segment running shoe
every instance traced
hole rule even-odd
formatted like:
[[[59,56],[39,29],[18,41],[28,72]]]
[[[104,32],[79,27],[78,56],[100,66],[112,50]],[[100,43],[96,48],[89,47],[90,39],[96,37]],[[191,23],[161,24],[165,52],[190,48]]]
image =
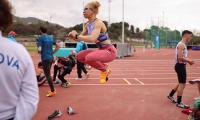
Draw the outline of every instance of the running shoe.
[[[105,84],[108,80],[108,75],[109,75],[111,70],[108,68],[107,69],[105,72],[101,72],[100,77],[100,84]]]
[[[53,120],[53,119],[61,116],[62,114],[60,110],[55,110],[52,114],[48,116],[48,120]]]
[[[189,81],[190,84],[193,84],[200,83],[200,79],[197,79]]]
[[[168,96],[167,97],[172,103],[176,103],[176,99],[175,101],[174,97]]]
[[[195,100],[200,100],[200,95],[199,97],[195,97],[194,100],[197,101]]]
[[[189,106],[183,103],[179,103],[179,105],[177,102],[176,106],[183,109],[188,109],[189,107]]]
[[[64,82],[66,83],[62,83],[61,86],[62,87],[67,88],[72,84],[69,82]]]
[[[44,80],[38,81],[38,85],[39,87],[43,85],[44,83],[45,85],[46,79],[42,79]]]
[[[45,96],[49,97],[52,97],[56,95],[56,89],[54,92],[48,91],[47,95]]]

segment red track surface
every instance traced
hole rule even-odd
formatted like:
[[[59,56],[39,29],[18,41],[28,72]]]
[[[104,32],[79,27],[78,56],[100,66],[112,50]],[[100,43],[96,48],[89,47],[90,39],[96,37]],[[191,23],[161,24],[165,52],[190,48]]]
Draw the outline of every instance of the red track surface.
[[[152,49],[137,49],[135,56],[116,60],[110,64],[112,69],[112,73],[110,79],[106,85],[99,85],[98,82],[99,71],[92,69],[90,72],[90,79],[81,81],[73,80],[76,76],[76,70],[68,77],[72,85],[70,88],[61,88],[60,86],[56,86],[57,92],[57,96],[50,98],[45,97],[46,92],[49,90],[48,86],[40,87],[40,100],[39,104],[38,111],[33,120],[43,120],[47,119],[47,116],[52,113],[56,109],[62,109],[63,115],[57,120],[186,120],[187,116],[181,113],[181,109],[177,108],[174,104],[170,103],[166,97],[177,81],[176,75],[173,68],[174,66],[174,49],[162,49],[159,51]],[[193,102],[193,98],[199,95],[197,90],[196,85],[187,85],[187,86],[184,92],[183,101],[188,104],[191,104]],[[188,65],[187,69],[188,75],[188,80],[191,80],[200,77],[200,62],[195,65],[191,66]],[[67,115],[66,110],[68,105],[72,106],[77,114],[71,116]],[[199,51],[189,51],[190,56],[198,59],[199,55]],[[39,59],[38,55],[33,55],[34,62],[37,63]]]

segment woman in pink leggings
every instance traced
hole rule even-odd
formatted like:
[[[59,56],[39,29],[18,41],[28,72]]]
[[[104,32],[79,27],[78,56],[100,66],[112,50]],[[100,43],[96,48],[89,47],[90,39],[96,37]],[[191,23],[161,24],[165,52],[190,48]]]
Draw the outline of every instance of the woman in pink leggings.
[[[96,14],[97,15],[99,10],[100,4],[98,1],[93,1],[95,2],[90,2],[85,6],[84,11],[83,13],[84,17],[88,19],[88,22],[86,23],[84,28],[81,34],[79,36],[78,34],[75,30],[71,31],[68,35],[70,38],[75,40],[76,41],[82,41],[80,40],[87,42],[96,43],[99,49],[91,50],[84,50],[77,54],[77,60],[81,62],[85,63],[101,71],[100,76],[100,83],[102,84],[106,83],[106,82],[111,71],[109,67],[106,63],[113,61],[116,57],[116,50],[114,46],[112,45],[107,33],[107,29],[105,25],[100,19],[96,18]]]

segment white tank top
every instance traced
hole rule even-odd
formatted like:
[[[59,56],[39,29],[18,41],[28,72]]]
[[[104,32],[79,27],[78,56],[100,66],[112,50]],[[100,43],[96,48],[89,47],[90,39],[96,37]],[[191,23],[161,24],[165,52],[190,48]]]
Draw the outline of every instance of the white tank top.
[[[181,42],[179,42],[176,47],[176,58],[175,56],[176,60],[176,63],[179,63],[178,58],[178,48],[180,44],[183,44],[184,45],[183,54],[183,58],[186,58],[188,55],[187,47],[185,43]],[[186,64],[186,62],[184,60],[182,63]]]

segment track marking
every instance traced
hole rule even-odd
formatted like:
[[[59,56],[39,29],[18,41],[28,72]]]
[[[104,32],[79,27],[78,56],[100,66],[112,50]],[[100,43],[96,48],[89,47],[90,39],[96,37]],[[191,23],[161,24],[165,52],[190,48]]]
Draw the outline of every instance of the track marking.
[[[71,84],[71,86],[164,86],[171,85],[175,85],[178,83],[153,83],[151,84],[143,84],[145,85],[139,84],[130,84],[132,85],[126,84]],[[48,86],[48,84],[43,84],[46,86]],[[190,83],[186,83],[187,85]]]
[[[127,67],[121,68],[119,68],[115,67],[117,68],[112,68],[112,71],[146,71],[144,72],[149,71],[157,71],[155,72],[160,71],[166,71],[164,72],[169,71],[171,72],[175,70],[174,69],[170,69],[173,67],[166,69],[167,68],[163,69],[165,68],[161,69],[144,69],[146,70],[142,69],[138,69],[136,68],[140,68],[144,66],[137,66],[139,67],[132,69],[128,69]],[[89,70],[89,72],[98,72],[99,74],[99,71],[97,70]],[[190,70],[194,70],[197,68],[187,68]],[[72,70],[76,72],[78,70],[74,69]]]
[[[112,76],[117,75],[145,75],[143,76],[148,75],[164,75],[162,74],[169,75],[176,75],[176,73],[175,72],[167,73],[163,73],[165,72],[161,73],[120,73],[114,74],[113,72]],[[194,73],[188,73],[191,75],[199,75],[200,73],[196,73],[192,72]],[[77,75],[75,73],[71,75]]]
[[[131,83],[125,78],[122,79],[129,85],[131,85]]]
[[[139,75],[158,75],[162,74],[171,75],[176,75],[176,73],[175,72],[171,73],[143,73]],[[191,76],[191,74],[196,75],[196,74],[199,75],[200,73],[189,73]],[[132,73],[128,73],[126,74],[130,74]]]
[[[169,62],[169,61],[173,62],[175,60],[143,60],[145,59],[141,60],[142,59],[138,60],[140,59],[136,60],[125,60],[121,59],[119,60],[114,60],[114,62],[128,62],[132,61],[137,62],[143,61],[144,62],[160,62],[158,61],[163,62]]]
[[[137,78],[134,78],[134,80],[138,82],[142,85],[146,85],[144,83]]]
[[[143,70],[131,69],[123,68],[125,69],[119,68],[121,69],[115,68],[113,69],[112,67],[112,71],[121,71],[119,72],[124,71],[134,71],[138,72],[136,71],[149,72],[147,71],[154,72],[159,72],[160,71],[165,72],[169,71],[167,72],[174,72],[174,70],[173,69],[169,69],[165,70],[167,69],[156,70],[152,69],[148,70],[149,69]],[[189,68],[186,70],[191,71],[196,70],[196,68]],[[93,71],[88,71],[91,72],[100,72],[97,70],[91,70]],[[78,70],[72,70],[76,72]],[[200,68],[199,66],[198,68]]]
[[[176,80],[178,78],[174,77],[170,77],[166,78],[168,77],[161,78],[157,78],[159,77],[151,78],[148,77],[144,78],[137,78],[140,79],[175,79]],[[120,80],[124,78],[120,78],[116,77],[118,78],[110,78],[108,79],[115,80],[113,79],[117,80],[115,79],[119,80],[118,79]],[[96,80],[100,78],[98,78],[88,78],[88,80]],[[188,79],[194,79],[199,77],[188,77]],[[71,80],[75,80],[75,78],[68,78]],[[136,79],[134,78],[130,78],[132,77],[128,78],[125,79]]]

